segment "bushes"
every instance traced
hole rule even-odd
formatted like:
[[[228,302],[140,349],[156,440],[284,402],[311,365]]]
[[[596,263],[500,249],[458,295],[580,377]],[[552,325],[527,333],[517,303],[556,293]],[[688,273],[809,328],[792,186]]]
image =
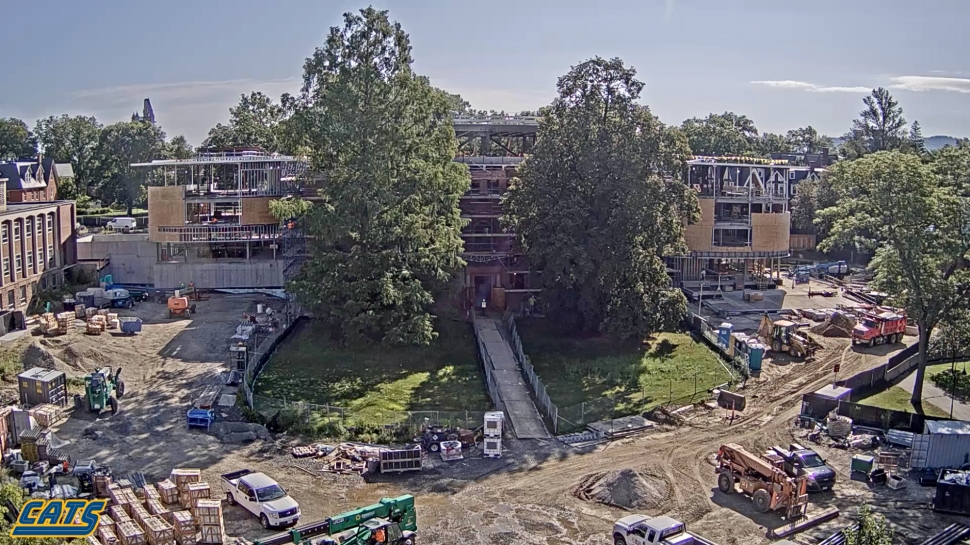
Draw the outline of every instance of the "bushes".
[[[939,373],[931,376],[931,381],[938,387],[950,396],[960,400],[965,400],[970,397],[970,375],[965,370],[947,369]]]

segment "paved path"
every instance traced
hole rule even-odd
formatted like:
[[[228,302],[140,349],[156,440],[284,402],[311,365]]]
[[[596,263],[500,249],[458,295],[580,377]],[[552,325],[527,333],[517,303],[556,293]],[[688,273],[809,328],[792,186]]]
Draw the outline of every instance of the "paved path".
[[[943,390],[933,385],[928,376],[924,378],[922,402],[931,404],[949,414],[951,407],[951,399]],[[954,400],[953,405],[953,418],[956,420],[965,420],[970,421],[970,404]],[[916,373],[914,371],[902,380],[898,385],[911,394],[914,390]]]
[[[551,437],[535,406],[511,348],[502,335],[500,321],[492,319],[475,319],[476,334],[483,344],[492,365],[492,372],[500,397],[504,404],[514,433],[518,439],[547,439]]]

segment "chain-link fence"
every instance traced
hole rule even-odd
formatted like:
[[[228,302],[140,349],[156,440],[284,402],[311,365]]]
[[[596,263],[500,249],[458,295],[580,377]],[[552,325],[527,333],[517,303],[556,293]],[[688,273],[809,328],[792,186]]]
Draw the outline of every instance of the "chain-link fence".
[[[535,397],[536,406],[548,419],[554,433],[558,433],[559,411],[557,406],[552,402],[544,384],[535,372],[533,367],[528,357],[524,352],[516,326],[514,315],[507,317],[506,326],[512,350],[520,365],[523,375],[529,384]]]

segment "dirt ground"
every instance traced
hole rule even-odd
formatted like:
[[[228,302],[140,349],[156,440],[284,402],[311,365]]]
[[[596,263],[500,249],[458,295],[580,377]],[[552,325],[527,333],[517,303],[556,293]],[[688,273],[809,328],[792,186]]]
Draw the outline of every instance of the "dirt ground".
[[[121,314],[136,315],[146,321],[142,333],[134,337],[107,335],[91,337],[76,333],[52,339],[32,339],[74,377],[97,365],[122,366],[127,391],[118,416],[73,414],[55,428],[57,437],[72,442],[62,449],[76,459],[93,459],[110,465],[116,474],[142,470],[151,481],[163,478],[175,467],[198,467],[214,489],[219,487],[219,474],[242,468],[262,471],[277,479],[300,502],[306,523],[371,503],[383,497],[408,493],[416,495],[420,539],[428,543],[507,544],[608,544],[613,520],[632,510],[652,515],[666,514],[688,522],[688,528],[721,545],[758,545],[767,542],[765,530],[784,524],[777,516],[758,514],[742,495],[725,496],[717,490],[711,458],[723,442],[738,442],[756,450],[804,439],[805,431],[792,425],[800,407],[800,394],[818,389],[832,379],[832,365],[839,361],[846,376],[885,361],[887,349],[862,354],[850,347],[847,339],[821,338],[825,348],[814,362],[767,361],[759,377],[750,379],[744,390],[749,405],[731,424],[727,412],[702,406],[681,412],[686,422],[678,427],[662,426],[646,435],[581,451],[554,441],[506,441],[507,454],[501,459],[485,459],[473,451],[462,462],[435,462],[433,468],[413,475],[361,477],[315,473],[310,462],[292,459],[288,449],[299,441],[286,435],[254,440],[255,434],[210,434],[185,428],[185,412],[208,385],[220,385],[230,336],[246,311],[258,302],[273,304],[271,297],[212,295],[191,319],[167,319],[165,307],[147,302]],[[887,516],[914,543],[957,519],[936,515],[920,504],[929,501],[931,489],[920,489],[914,481],[902,492],[849,481],[849,459],[857,452],[818,446],[818,451],[840,472],[835,491],[812,497],[811,512],[834,504],[842,510],[841,518],[796,536],[800,542],[813,543],[812,536],[826,536],[849,523],[856,509],[865,501]],[[267,535],[254,517],[224,503],[228,535],[253,539]],[[237,409],[219,410],[223,421],[240,420]]]

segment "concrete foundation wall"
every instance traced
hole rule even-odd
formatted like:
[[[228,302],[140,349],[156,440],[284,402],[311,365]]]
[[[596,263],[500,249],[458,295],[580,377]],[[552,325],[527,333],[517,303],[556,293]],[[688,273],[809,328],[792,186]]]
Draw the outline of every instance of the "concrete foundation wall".
[[[253,260],[248,262],[244,261],[233,261],[217,263],[155,263],[152,277],[155,288],[173,288],[193,281],[196,287],[202,289],[233,288],[275,288],[283,286],[283,262],[279,260]]]
[[[157,243],[149,242],[148,235],[142,234],[129,235],[119,234],[117,235],[91,235],[78,239],[77,243],[78,255],[78,260],[100,260],[106,258],[110,258],[110,265],[104,273],[110,273],[115,282],[129,284],[151,284],[153,267],[157,261]]]

